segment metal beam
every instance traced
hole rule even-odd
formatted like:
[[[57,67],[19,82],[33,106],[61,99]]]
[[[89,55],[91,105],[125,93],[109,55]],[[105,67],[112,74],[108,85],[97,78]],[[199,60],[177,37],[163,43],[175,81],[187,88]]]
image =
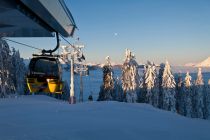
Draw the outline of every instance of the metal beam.
[[[76,27],[74,20],[71,14],[65,4],[63,0],[1,0],[0,3],[0,37],[50,37],[54,36],[53,32],[57,32],[63,36],[66,37],[72,36]]]

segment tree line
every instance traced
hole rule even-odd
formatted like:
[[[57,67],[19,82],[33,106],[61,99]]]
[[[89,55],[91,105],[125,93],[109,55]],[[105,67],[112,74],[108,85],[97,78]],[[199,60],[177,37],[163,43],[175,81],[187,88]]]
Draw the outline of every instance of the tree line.
[[[140,76],[138,72],[138,64],[135,59],[135,57],[130,50],[126,49],[125,58],[124,62],[122,66],[122,73],[121,78],[114,78],[113,69],[109,57],[106,58],[106,63],[103,68],[103,83],[101,86],[99,94],[98,101],[113,100],[124,102],[135,103],[137,102],[142,103],[147,103],[157,108],[174,112],[187,117],[195,118],[210,119],[210,80],[206,86],[203,79],[201,68],[198,69],[197,77],[195,81],[193,82],[189,72],[187,72],[184,79],[180,74],[176,79],[172,73],[170,65],[168,61],[165,62],[165,64],[160,64],[159,69],[155,64],[148,61],[144,68],[143,76]]]

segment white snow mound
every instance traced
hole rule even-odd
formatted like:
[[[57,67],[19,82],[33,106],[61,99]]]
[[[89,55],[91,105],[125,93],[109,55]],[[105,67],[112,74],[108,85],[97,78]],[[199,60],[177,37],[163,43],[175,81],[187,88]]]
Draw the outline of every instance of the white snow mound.
[[[30,96],[23,96],[16,98],[4,99],[0,99],[0,140],[141,140],[154,140],[158,139],[165,140],[210,140],[210,121],[186,118],[173,113],[156,109],[149,105],[145,104],[134,104],[115,102],[88,102],[71,105],[66,102],[60,101],[46,96],[36,95],[32,95]]]

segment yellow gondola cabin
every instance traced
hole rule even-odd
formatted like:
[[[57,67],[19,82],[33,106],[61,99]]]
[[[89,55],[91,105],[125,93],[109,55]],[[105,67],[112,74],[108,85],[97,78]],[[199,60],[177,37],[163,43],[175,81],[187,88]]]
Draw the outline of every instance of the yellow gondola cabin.
[[[48,55],[44,55],[42,56],[36,56],[31,59],[29,66],[29,71],[27,75],[27,83],[30,93],[43,92],[55,94],[62,94],[63,85],[62,76],[61,66],[59,62],[58,58]]]

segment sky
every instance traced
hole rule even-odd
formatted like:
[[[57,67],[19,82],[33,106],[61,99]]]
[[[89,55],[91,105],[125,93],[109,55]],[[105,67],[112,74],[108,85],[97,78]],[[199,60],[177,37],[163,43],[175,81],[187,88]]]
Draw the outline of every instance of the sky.
[[[86,56],[87,62],[98,63],[105,63],[105,57],[109,55],[112,61],[116,63],[123,63],[125,51],[126,48],[130,49],[135,55],[137,62],[144,63],[148,60],[153,61],[158,64],[165,61],[166,59],[173,65],[183,65],[190,62],[199,62],[210,56],[210,0],[65,0],[68,8],[69,8],[74,18],[78,28],[74,36],[70,41],[74,42],[75,38],[79,37],[81,42],[85,45],[84,53]],[[20,40],[24,42],[41,48],[44,46],[50,48],[55,46],[55,38],[29,38]],[[32,50],[19,45],[22,57],[30,57],[34,50]]]

